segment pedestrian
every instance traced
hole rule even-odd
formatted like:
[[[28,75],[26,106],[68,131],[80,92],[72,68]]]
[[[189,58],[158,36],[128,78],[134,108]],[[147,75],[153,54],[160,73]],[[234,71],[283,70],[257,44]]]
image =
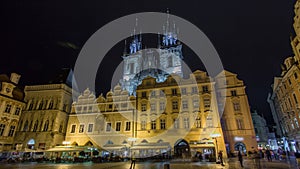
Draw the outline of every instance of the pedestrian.
[[[135,156],[135,152],[134,152],[131,157],[131,162],[130,169],[133,169],[135,168],[136,159]],[[132,167],[133,165],[133,168]]]
[[[240,162],[241,167],[243,168],[244,167],[243,164],[243,158],[241,152],[239,150],[238,155],[238,159]]]
[[[266,153],[268,161],[272,161],[271,154],[270,150],[268,149],[267,148]]]
[[[221,149],[218,154],[218,157],[222,166],[224,166],[223,159],[223,154],[221,153],[223,153]]]

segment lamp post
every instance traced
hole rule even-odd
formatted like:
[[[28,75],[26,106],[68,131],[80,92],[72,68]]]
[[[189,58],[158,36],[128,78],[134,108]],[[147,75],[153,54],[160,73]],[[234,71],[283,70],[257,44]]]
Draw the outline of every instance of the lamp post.
[[[222,134],[216,133],[214,134],[212,134],[210,135],[212,139],[214,139],[216,142],[215,146],[216,144],[215,149],[216,147],[216,153],[215,151],[216,155],[216,160],[218,156],[218,147],[217,138],[222,136],[220,135]]]

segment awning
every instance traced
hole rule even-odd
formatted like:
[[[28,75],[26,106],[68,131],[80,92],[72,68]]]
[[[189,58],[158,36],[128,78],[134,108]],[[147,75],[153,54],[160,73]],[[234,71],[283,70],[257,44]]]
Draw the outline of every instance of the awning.
[[[85,147],[79,147],[63,146],[56,146],[56,147],[48,149],[48,150],[45,151],[50,152],[74,152],[81,151],[85,151],[88,149]]]
[[[215,145],[211,143],[206,143],[208,144],[190,144],[190,148],[210,148],[215,147]]]
[[[167,149],[171,148],[170,144],[166,142],[162,142],[164,143],[143,143],[137,144],[130,148],[133,150],[146,149]]]
[[[102,149],[109,151],[116,150],[121,150],[126,148],[126,146],[125,145],[121,145],[107,144],[108,145],[104,145]]]

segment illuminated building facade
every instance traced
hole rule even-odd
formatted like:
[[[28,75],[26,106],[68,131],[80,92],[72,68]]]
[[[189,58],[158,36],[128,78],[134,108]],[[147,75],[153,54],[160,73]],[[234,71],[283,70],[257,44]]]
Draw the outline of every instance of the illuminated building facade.
[[[295,5],[295,10],[294,25],[295,37],[291,39],[291,45],[295,56],[293,56],[286,58],[283,65],[281,65],[282,72],[280,77],[275,77],[274,82],[272,86],[272,93],[269,95],[268,100],[275,122],[277,126],[278,133],[283,139],[279,142],[283,142],[282,146],[285,150],[294,151],[300,150],[300,134],[299,130],[300,126],[300,108],[299,104],[300,98],[300,93],[299,78],[300,72],[299,68],[300,52],[300,24],[299,20],[300,14],[300,1],[298,0]]]
[[[222,115],[221,122],[223,130],[226,147],[228,152],[233,153],[236,151],[241,151],[245,153],[252,150],[257,148],[257,142],[251,115],[250,108],[247,95],[245,90],[246,86],[244,85],[243,81],[238,79],[236,74],[226,71],[224,71],[215,77],[216,84],[217,94],[220,99],[218,104],[225,104],[223,112],[219,112],[221,117]],[[225,90],[227,92],[221,92]]]
[[[210,155],[215,156],[216,151],[222,150],[226,152],[215,93],[214,84],[211,78],[206,75],[206,72],[196,71],[188,79],[184,79],[177,75],[169,76],[164,82],[158,83],[154,77],[146,77],[137,88],[136,93],[136,97],[132,96],[128,96],[128,92],[121,89],[120,85],[116,86],[113,91],[108,92],[104,98],[101,94],[98,98],[87,89],[79,96],[77,101],[73,103],[73,107],[69,119],[66,140],[70,145],[91,145],[102,148],[122,156],[128,156],[130,151],[136,152],[137,157],[145,157],[159,155],[163,154],[167,156],[186,157],[194,156],[200,152],[204,155]],[[224,153],[225,158],[227,153]]]
[[[19,126],[16,133],[14,142],[17,146],[17,150],[22,151],[30,151],[43,150],[48,149],[57,145],[61,145],[64,140],[65,136],[68,119],[68,114],[69,114],[72,102],[72,89],[69,87],[71,83],[72,72],[68,70],[64,70],[60,76],[51,83],[53,84],[38,85],[26,86],[24,91],[26,95],[25,100],[27,104],[24,109],[20,121]]]
[[[0,75],[0,152],[4,151],[8,151],[14,148],[15,145],[13,144],[16,131],[18,127],[21,114],[25,105],[24,98],[24,94],[23,89],[19,86],[18,85],[20,77],[21,76],[15,73],[11,73],[11,75],[9,78],[7,75],[3,74]]]

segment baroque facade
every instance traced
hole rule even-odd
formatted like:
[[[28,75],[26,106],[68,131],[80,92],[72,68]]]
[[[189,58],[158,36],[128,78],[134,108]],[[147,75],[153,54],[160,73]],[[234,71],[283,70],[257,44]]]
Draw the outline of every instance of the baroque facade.
[[[194,156],[198,153],[215,155],[216,151],[222,150],[226,152],[220,120],[218,108],[215,93],[214,84],[211,78],[206,75],[206,72],[196,71],[188,79],[184,79],[177,75],[168,76],[166,81],[159,83],[152,77],[148,77],[143,80],[141,85],[137,86],[136,96],[128,96],[128,92],[122,89],[120,85],[116,86],[113,91],[108,92],[105,98],[102,94],[97,98],[87,89],[83,94],[79,96],[77,101],[73,103],[72,111],[69,118],[68,127],[66,135],[66,141],[73,145],[91,145],[102,148],[122,156],[128,156],[130,152],[129,149],[134,152],[140,157],[154,156],[161,154],[171,155],[179,157],[187,157]]]
[[[237,78],[237,74],[232,73],[227,71],[224,71],[215,77],[218,99],[220,97],[219,104],[224,104],[223,106],[224,110],[220,112],[221,120],[224,136],[226,147],[228,152],[233,153],[236,151],[241,151],[245,153],[252,150],[257,148],[257,142],[251,115],[250,108],[247,95],[245,90],[246,86],[244,85],[243,81]]]
[[[19,124],[20,117],[25,106],[25,102],[23,101],[24,97],[24,93],[22,88],[18,85],[20,77],[21,76],[15,73],[11,73],[11,75],[9,78],[7,75],[3,74],[0,75],[0,152],[10,150],[14,148],[14,137]]]
[[[23,111],[20,121],[19,126],[16,133],[14,143],[18,146],[17,150],[24,151],[44,150],[48,149],[57,145],[61,145],[64,140],[66,131],[67,129],[68,115],[70,111],[72,102],[72,90],[69,86],[72,73],[65,69],[64,74],[60,74],[58,78],[51,82],[54,84],[36,85],[26,86],[24,91],[26,95],[25,100],[27,104]],[[66,76],[66,80],[62,80],[64,75]]]
[[[300,100],[300,88],[299,84],[300,80],[298,76],[300,75],[299,63],[300,57],[300,24],[299,20],[300,14],[300,1],[297,0],[295,7],[295,14],[293,28],[294,26],[295,36],[291,40],[291,44],[293,51],[294,55],[285,59],[284,63],[281,67],[282,71],[280,77],[275,77],[274,82],[272,86],[272,93],[269,95],[268,100],[275,122],[277,126],[277,132],[282,138],[283,145],[285,150],[294,151],[294,152],[300,150],[300,124],[299,126],[300,120],[299,102]]]

